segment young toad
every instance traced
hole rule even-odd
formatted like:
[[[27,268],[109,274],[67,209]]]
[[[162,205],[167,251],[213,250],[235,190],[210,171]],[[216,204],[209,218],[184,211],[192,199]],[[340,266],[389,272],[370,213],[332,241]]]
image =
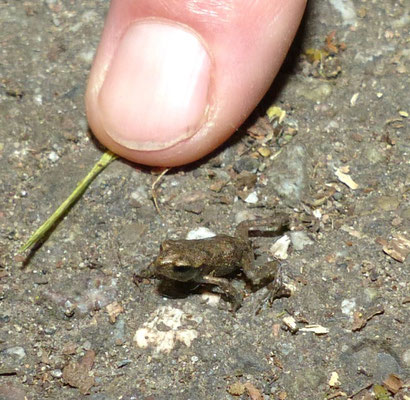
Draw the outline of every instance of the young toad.
[[[267,300],[271,302],[276,298],[289,295],[288,290],[283,287],[278,269],[278,265],[276,261],[259,266],[255,265],[253,248],[248,236],[249,231],[261,226],[270,227],[269,231],[282,231],[289,225],[289,218],[281,214],[273,218],[256,221],[244,221],[238,225],[235,236],[220,235],[210,238],[194,240],[166,240],[161,245],[159,255],[148,268],[146,275],[182,282],[195,282],[201,284],[208,284],[217,285],[228,297],[232,304],[233,310],[237,310],[241,305],[243,297],[234,287],[229,280],[223,277],[241,269],[255,289],[268,285],[269,293]]]

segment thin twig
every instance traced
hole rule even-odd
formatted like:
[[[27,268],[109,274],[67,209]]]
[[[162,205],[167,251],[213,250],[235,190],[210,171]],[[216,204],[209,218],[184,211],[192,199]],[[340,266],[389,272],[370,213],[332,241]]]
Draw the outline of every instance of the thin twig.
[[[157,178],[153,183],[151,189],[151,193],[155,207],[159,215],[162,217],[162,213],[160,211],[158,204],[156,192],[155,190],[156,186],[162,178],[170,169],[171,168],[166,168],[161,172]]]
[[[47,233],[53,226],[66,212],[84,192],[88,186],[104,168],[108,166],[111,162],[115,160],[118,156],[107,150],[102,156],[98,162],[94,165],[92,169],[83,180],[79,183],[75,189],[70,195],[57,209],[35,232],[23,246],[18,251],[19,253],[26,250],[36,243],[47,234]]]

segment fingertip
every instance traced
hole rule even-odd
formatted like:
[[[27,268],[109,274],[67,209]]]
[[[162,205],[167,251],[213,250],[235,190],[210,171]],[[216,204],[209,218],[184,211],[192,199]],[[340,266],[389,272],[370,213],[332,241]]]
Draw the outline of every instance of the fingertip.
[[[215,21],[211,12],[205,17],[183,7],[189,2],[182,0],[175,2],[171,14],[167,13],[170,9],[162,10],[163,2],[152,0],[113,0],[101,43],[91,71],[86,97],[87,114],[91,128],[96,136],[107,148],[125,158],[138,163],[156,166],[175,166],[192,162],[208,154],[229,137],[247,117],[265,93],[278,70],[296,30],[304,8],[304,0],[289,2],[282,0],[261,0],[246,13],[247,3],[238,3],[237,9],[232,11],[231,21]],[[144,6],[150,9],[148,17]]]

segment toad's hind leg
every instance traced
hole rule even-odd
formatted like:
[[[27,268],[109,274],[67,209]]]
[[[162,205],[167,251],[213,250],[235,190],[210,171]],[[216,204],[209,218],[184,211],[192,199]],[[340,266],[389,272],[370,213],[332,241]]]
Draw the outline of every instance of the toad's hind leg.
[[[268,228],[263,231],[272,232],[276,232],[285,230],[289,226],[290,222],[290,216],[284,213],[279,213],[271,217],[265,218],[258,220],[247,220],[242,222],[237,226],[236,231],[236,235],[244,240],[247,240],[249,236],[249,231],[255,230],[262,227]]]
[[[258,308],[257,309],[256,314],[258,314],[264,305],[264,304],[268,303],[271,307],[274,300],[283,297],[291,297],[291,290],[283,284],[281,267],[278,264],[276,272],[276,276],[273,281],[269,283],[266,287],[267,291],[265,296],[261,300]]]

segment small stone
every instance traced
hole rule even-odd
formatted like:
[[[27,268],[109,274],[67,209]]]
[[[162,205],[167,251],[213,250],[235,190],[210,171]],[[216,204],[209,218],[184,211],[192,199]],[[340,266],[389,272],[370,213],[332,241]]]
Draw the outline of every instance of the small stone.
[[[287,259],[288,255],[288,253],[287,253],[290,243],[290,238],[286,235],[284,235],[278,239],[270,248],[270,252],[274,255],[273,256],[279,259],[283,260]]]
[[[185,211],[190,212],[197,215],[201,214],[204,210],[205,209],[205,205],[203,201],[192,201],[194,202],[186,203],[183,206],[183,207]]]
[[[125,360],[121,360],[116,363],[117,368],[121,368],[125,366],[130,364],[132,361],[128,359],[123,359]]]
[[[241,396],[245,391],[245,385],[238,381],[230,385],[227,390],[230,395],[235,396]]]
[[[356,132],[352,134],[352,139],[357,142],[362,142],[363,140],[363,136],[358,133],[356,133]]]
[[[370,144],[369,144],[364,151],[364,155],[368,161],[372,164],[375,164],[382,161],[386,158],[383,152],[377,147]]]
[[[52,162],[56,162],[59,158],[58,154],[54,151],[51,151],[48,156],[48,159]]]
[[[186,237],[187,240],[194,240],[208,238],[216,236],[216,234],[212,231],[209,229],[205,227],[199,227],[199,228],[189,231]]]
[[[61,369],[55,369],[50,371],[51,376],[53,376],[55,378],[61,378],[63,373]]]
[[[310,158],[305,147],[299,144],[285,146],[278,157],[274,159],[271,165],[265,171],[268,181],[267,187],[274,191],[283,199],[285,203],[291,206],[296,206],[303,198],[307,197],[309,189],[309,178],[311,171],[311,167]]]
[[[287,328],[293,333],[295,333],[298,331],[298,327],[295,318],[291,316],[287,316],[283,318],[282,321]]]
[[[64,313],[67,317],[71,317],[74,315],[76,307],[76,305],[71,302],[72,301],[67,300],[64,305]]]
[[[351,178],[351,176],[345,173],[344,173],[342,168],[338,168],[340,169],[336,169],[335,174],[339,180],[341,182],[348,186],[350,189],[355,190],[360,186]]]
[[[47,335],[54,335],[57,330],[57,328],[55,327],[47,327],[44,329],[44,333]]]
[[[243,171],[248,171],[254,173],[258,170],[259,162],[257,159],[250,157],[242,157],[238,160],[237,160],[233,166],[234,171],[238,173],[238,174],[242,172]]]
[[[331,376],[329,380],[328,385],[331,387],[336,387],[336,388],[340,386],[339,376],[337,372],[336,373],[335,371],[331,373]]]
[[[305,232],[301,231],[293,231],[295,232],[290,232],[290,236],[292,244],[294,249],[299,251],[304,249],[303,248],[306,246],[310,245],[314,243],[308,236]]]
[[[373,301],[379,296],[379,292],[374,288],[365,288],[364,291],[365,296],[369,303]]]
[[[116,322],[117,318],[120,314],[124,312],[124,309],[122,305],[116,301],[112,303],[111,303],[106,306],[107,314],[108,312],[110,322],[113,324]]]
[[[142,186],[137,187],[130,195],[130,204],[131,206],[136,208],[140,207],[147,202],[148,198],[148,192],[146,188],[147,187],[140,185]]]
[[[26,353],[23,347],[17,346],[13,347],[11,347],[9,348],[4,350],[4,353],[12,356],[16,356],[20,359],[22,359],[26,357]]]
[[[28,399],[27,395],[26,394],[23,390],[18,388],[10,383],[5,383],[0,385],[0,399],[5,400],[24,400]]]
[[[319,104],[323,102],[332,94],[333,88],[330,84],[322,82],[316,82],[312,80],[305,84],[298,88],[296,94],[302,96],[311,101]]]
[[[402,355],[402,357],[401,357],[405,366],[409,368],[410,366],[410,349],[407,349]]]
[[[259,200],[256,192],[252,192],[245,198],[245,202],[249,204],[256,204],[258,201]]]
[[[257,150],[260,155],[264,157],[269,157],[271,154],[271,152],[269,148],[261,146],[261,147],[257,148],[259,149]]]
[[[87,340],[87,341],[84,342],[82,346],[83,349],[87,351],[91,349],[92,347],[92,346],[91,342]]]
[[[254,220],[255,219],[255,215],[248,210],[241,210],[243,211],[239,211],[235,216],[235,221],[236,225],[239,225],[241,222],[246,221]]]
[[[355,106],[357,102],[358,96],[359,98],[359,93],[357,92],[354,94],[353,95],[350,100],[350,104],[351,106]]]
[[[41,94],[37,94],[33,96],[33,98],[34,102],[38,105],[42,105],[43,103],[43,98]]]
[[[390,196],[381,196],[381,197],[377,199],[377,207],[385,211],[393,211],[397,209],[400,203],[398,199],[396,197]]]
[[[341,306],[341,310],[343,314],[350,316],[355,308],[356,308],[356,299],[346,299],[342,301]]]
[[[125,335],[125,323],[124,319],[120,318],[116,321],[115,327],[112,333],[112,339],[114,340],[115,344],[120,346],[125,343],[126,340]]]

